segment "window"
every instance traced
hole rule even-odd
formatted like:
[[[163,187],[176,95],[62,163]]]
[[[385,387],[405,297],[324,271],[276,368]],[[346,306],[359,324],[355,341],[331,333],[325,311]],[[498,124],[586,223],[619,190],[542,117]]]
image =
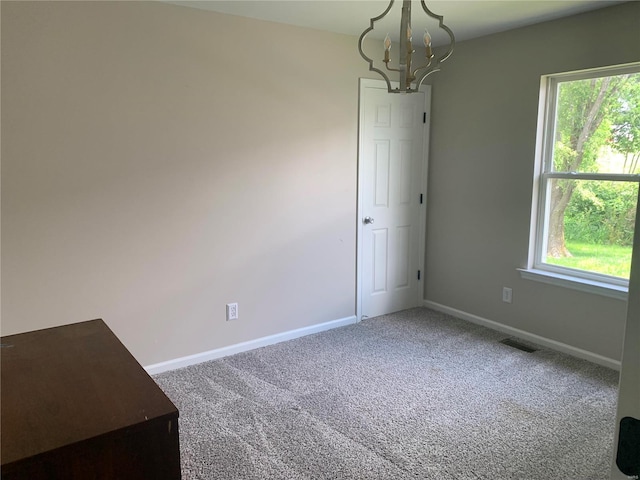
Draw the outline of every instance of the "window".
[[[640,175],[640,63],[624,66],[548,76],[542,78],[538,159],[532,226],[532,241],[529,267],[543,275],[576,282],[580,285],[593,285],[625,292],[628,285]]]

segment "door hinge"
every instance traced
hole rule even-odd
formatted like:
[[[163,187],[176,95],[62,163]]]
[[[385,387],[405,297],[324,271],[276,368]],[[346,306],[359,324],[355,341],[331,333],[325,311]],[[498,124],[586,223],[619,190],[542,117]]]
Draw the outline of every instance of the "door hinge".
[[[425,112],[423,112],[423,124],[426,124],[426,119],[427,113]]]
[[[421,280],[421,272],[422,271],[418,270],[417,275],[417,279],[420,280]]]
[[[420,204],[423,204],[423,195],[421,192],[420,197]]]

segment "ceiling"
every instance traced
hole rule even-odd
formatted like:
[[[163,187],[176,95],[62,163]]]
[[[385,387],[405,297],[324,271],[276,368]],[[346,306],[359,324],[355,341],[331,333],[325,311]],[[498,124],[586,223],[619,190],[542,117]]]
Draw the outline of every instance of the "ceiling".
[[[388,0],[231,0],[179,1],[166,2],[184,6],[257,19],[283,23],[356,36],[369,26],[369,19],[380,15],[388,5]],[[555,0],[551,1],[537,0],[426,0],[427,7],[436,14],[444,16],[444,23],[453,30],[458,41],[477,37],[596,9],[624,2],[624,0]],[[449,38],[438,32],[437,22],[432,24],[421,23],[420,18],[426,18],[418,1],[414,0],[412,8],[413,14],[413,30],[420,33],[428,25],[435,46]],[[376,29],[368,35],[374,38],[383,38],[389,30],[397,30],[399,25],[399,7],[403,2],[397,0],[393,11],[397,10],[395,19],[387,25],[376,23]]]

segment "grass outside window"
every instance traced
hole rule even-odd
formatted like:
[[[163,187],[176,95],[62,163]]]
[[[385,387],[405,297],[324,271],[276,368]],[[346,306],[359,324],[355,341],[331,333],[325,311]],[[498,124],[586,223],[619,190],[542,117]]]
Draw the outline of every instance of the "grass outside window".
[[[596,272],[607,275],[628,279],[630,273],[632,246],[607,245],[584,243],[567,241],[567,248],[571,253],[572,257],[552,258],[547,258],[547,263],[554,265],[576,269]]]

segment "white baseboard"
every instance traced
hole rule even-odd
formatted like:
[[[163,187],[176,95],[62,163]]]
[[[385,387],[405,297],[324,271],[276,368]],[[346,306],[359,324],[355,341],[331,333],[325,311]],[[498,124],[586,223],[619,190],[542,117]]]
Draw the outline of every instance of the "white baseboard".
[[[305,336],[335,328],[357,323],[357,316],[351,316],[344,318],[281,333],[204,352],[150,365],[144,367],[147,372],[152,375],[220,358],[258,348]]]
[[[459,310],[434,302],[428,300],[424,300],[424,306],[482,326],[505,333],[512,336],[564,353],[610,368],[620,371],[622,362],[606,357],[554,340],[550,339],[512,327],[472,314]]]

